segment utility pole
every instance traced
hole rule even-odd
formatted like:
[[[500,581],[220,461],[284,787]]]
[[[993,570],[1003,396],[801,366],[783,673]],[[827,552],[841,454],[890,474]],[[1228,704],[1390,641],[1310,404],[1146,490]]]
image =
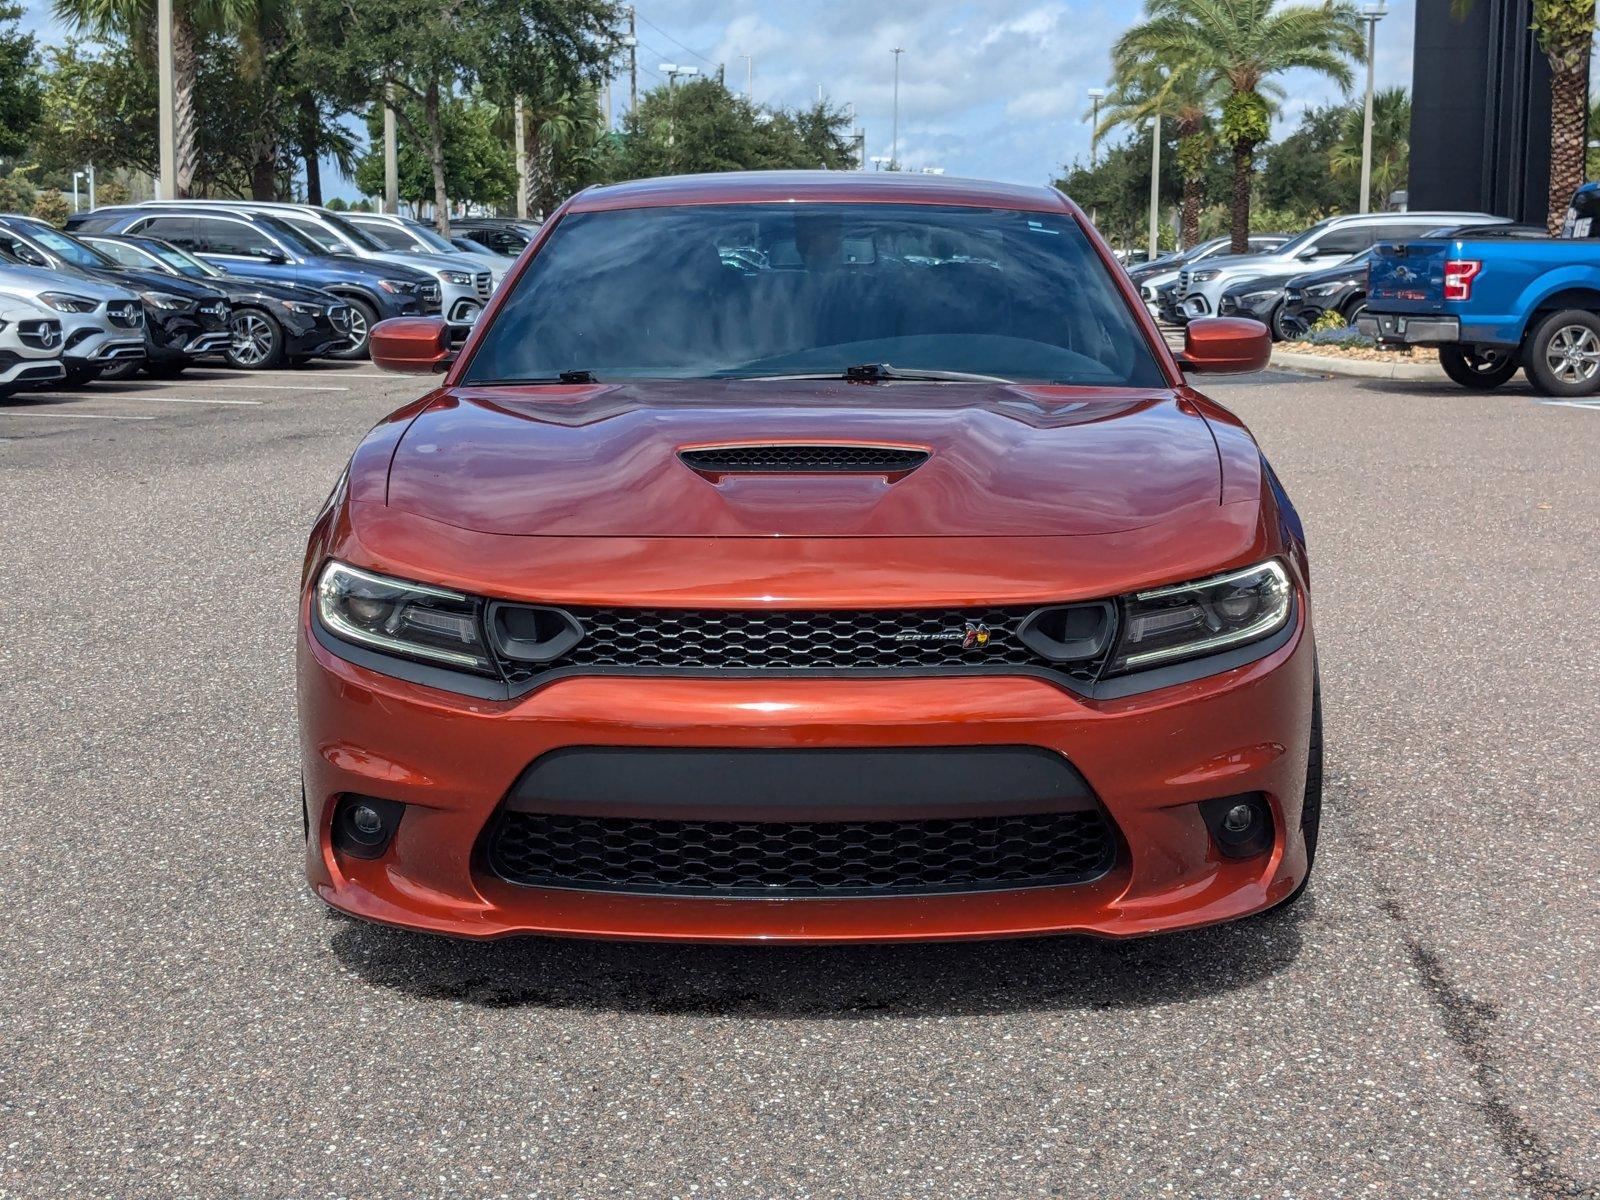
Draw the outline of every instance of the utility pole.
[[[675,83],[679,76],[694,76],[699,74],[699,67],[665,63],[661,63],[658,70],[667,77],[669,88],[669,135],[668,139],[669,153],[669,169],[672,164],[672,150],[675,145]]]
[[[1362,18],[1367,26],[1367,67],[1359,207],[1358,211],[1364,214],[1370,211],[1374,106],[1375,37],[1376,25],[1386,14],[1385,0],[1378,0],[1377,4],[1369,4],[1362,12]]]
[[[514,99],[515,143],[516,166],[518,179],[516,207],[518,219],[527,219],[529,214],[529,168],[526,139],[524,97],[518,93]]]
[[[384,172],[385,186],[384,211],[393,214],[399,214],[399,198],[396,119],[394,109],[394,88],[392,83],[386,83],[384,101]]]
[[[637,104],[637,43],[634,7],[630,5],[628,10],[629,32],[627,43],[629,54],[630,87],[629,110],[630,114],[635,111]]]
[[[894,169],[898,161],[898,115],[899,71],[900,57],[904,52],[903,48],[896,47],[892,51],[894,58],[893,108],[892,131],[892,143],[890,159],[890,168]]]
[[[1157,115],[1151,118],[1150,123],[1152,130],[1152,169],[1150,195],[1149,228],[1149,257],[1152,262],[1157,257],[1159,240],[1159,191],[1161,148],[1161,117]]]
[[[92,212],[96,207],[96,173],[94,165],[91,162],[87,167],[89,208]]]
[[[173,21],[172,0],[158,0],[158,46],[159,196],[163,199],[178,199],[177,193],[174,84]]]
[[[746,61],[747,67],[747,77],[746,96],[747,102],[753,104],[753,56],[748,54],[738,56]]]
[[[1099,128],[1098,115],[1101,101],[1107,94],[1105,88],[1090,88],[1087,93],[1091,99],[1092,103],[1091,154],[1091,170],[1098,166],[1098,146]]]

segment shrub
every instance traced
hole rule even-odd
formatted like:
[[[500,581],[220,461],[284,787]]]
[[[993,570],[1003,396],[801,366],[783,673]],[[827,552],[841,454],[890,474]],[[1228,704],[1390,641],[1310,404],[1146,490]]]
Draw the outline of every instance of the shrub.
[[[71,211],[70,203],[60,191],[52,188],[40,191],[35,197],[31,212],[34,217],[44,220],[58,228],[64,228]]]

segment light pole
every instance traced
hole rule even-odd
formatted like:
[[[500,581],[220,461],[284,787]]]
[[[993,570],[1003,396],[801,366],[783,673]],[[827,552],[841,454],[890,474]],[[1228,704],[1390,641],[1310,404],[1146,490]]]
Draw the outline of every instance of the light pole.
[[[1105,89],[1097,87],[1089,89],[1087,93],[1092,102],[1091,157],[1091,169],[1097,168],[1098,163],[1097,151],[1098,145],[1098,115],[1101,101],[1107,94]]]
[[[661,63],[657,69],[667,77],[669,86],[669,166],[671,166],[671,151],[675,144],[675,81],[680,76],[694,76],[699,74],[699,67],[667,63]]]
[[[88,188],[88,200],[90,212],[96,208],[96,174],[94,165],[92,163],[87,166]]]
[[[80,211],[80,203],[79,180],[84,178],[85,173],[82,171],[75,171],[72,175],[72,179],[73,197],[72,201],[74,214]]]
[[[1158,253],[1159,231],[1159,188],[1161,145],[1161,117],[1157,115],[1151,117],[1149,123],[1152,130],[1152,158],[1149,219],[1149,259],[1153,262]]]
[[[898,105],[899,83],[899,67],[900,57],[904,52],[903,48],[895,47],[892,52],[894,56],[892,140],[890,160],[891,168],[898,160]]]
[[[172,0],[158,0],[158,128],[159,194],[162,199],[179,199],[176,186],[177,176],[175,126],[173,29]]]
[[[1375,38],[1376,26],[1386,13],[1385,0],[1378,1],[1363,8],[1361,16],[1367,25],[1367,68],[1359,207],[1358,211],[1363,214],[1370,211],[1374,104]]]
[[[748,54],[736,56],[742,59],[747,63],[747,82],[746,95],[747,103],[753,103],[753,56]]]

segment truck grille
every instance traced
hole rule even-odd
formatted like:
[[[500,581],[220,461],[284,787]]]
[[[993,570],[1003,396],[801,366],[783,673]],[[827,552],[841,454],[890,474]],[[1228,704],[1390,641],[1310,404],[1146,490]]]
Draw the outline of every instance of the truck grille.
[[[475,290],[480,299],[487,300],[492,291],[491,272],[483,271],[474,275],[474,284]]]
[[[489,833],[488,866],[504,880],[518,885],[663,894],[745,897],[816,897],[928,893],[1081,884],[1103,875],[1115,862],[1115,838],[1100,809],[1073,812],[922,820],[807,822],[682,821],[504,812]]]
[[[548,675],[560,673],[723,674],[789,674],[1038,672],[1090,683],[1097,679],[1112,640],[1106,627],[1102,652],[1083,661],[1055,662],[1040,655],[1023,638],[1031,617],[1043,611],[1066,612],[1069,605],[1043,610],[1039,607],[897,610],[697,610],[601,608],[561,608],[583,634],[559,656],[543,662],[502,662],[512,685],[531,684]],[[1107,605],[1070,606],[1104,614]],[[1112,616],[1095,617],[1109,623]]]

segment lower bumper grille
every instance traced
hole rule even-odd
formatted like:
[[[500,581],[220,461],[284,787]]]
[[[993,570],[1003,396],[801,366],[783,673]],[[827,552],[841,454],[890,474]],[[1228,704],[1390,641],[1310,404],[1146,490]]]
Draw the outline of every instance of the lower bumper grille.
[[[490,868],[504,880],[518,885],[656,894],[738,897],[840,897],[975,891],[1085,883],[1106,873],[1115,862],[1115,838],[1101,810],[926,820],[835,822],[769,822],[658,820],[502,812],[486,847]]]

